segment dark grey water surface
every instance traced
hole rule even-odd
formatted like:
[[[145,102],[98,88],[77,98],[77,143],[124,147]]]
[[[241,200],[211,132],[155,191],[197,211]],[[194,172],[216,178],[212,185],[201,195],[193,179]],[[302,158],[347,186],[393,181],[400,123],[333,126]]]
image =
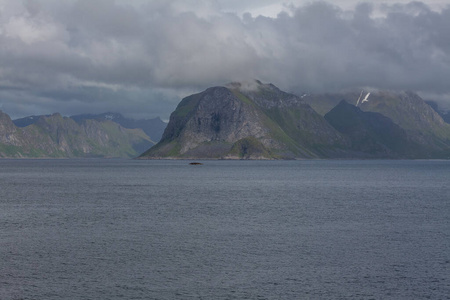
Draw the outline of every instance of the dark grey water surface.
[[[0,160],[0,299],[366,299],[450,299],[450,161],[205,161],[203,166],[190,166],[186,161],[80,160]]]

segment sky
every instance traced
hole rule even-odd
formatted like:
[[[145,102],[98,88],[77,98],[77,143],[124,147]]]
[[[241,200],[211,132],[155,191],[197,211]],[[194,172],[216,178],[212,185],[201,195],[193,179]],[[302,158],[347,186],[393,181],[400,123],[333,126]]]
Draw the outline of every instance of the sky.
[[[0,0],[0,109],[14,118],[59,112],[64,115],[87,113],[118,112],[132,118],[148,118],[159,117],[166,121],[182,98],[210,87],[236,81],[257,79],[274,84],[285,91],[299,94],[306,93],[336,92],[341,90],[367,88],[415,91],[425,99],[438,101],[441,107],[450,109],[450,1],[377,1],[361,2],[354,0],[316,1],[254,0],[27,0],[20,1]]]

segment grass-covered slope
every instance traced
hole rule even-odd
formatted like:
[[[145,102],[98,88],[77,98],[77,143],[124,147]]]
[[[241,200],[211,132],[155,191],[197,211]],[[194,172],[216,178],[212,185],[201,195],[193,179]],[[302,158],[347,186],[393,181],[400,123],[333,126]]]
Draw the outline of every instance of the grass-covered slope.
[[[86,120],[79,124],[70,118],[63,117],[59,114],[54,114],[50,116],[40,116],[35,122],[22,128],[16,127],[7,114],[2,113],[0,116],[0,157],[30,157],[34,158],[45,157],[61,158],[72,157],[135,157],[154,144],[146,134],[141,129],[125,129],[116,123],[109,121],[100,122],[95,120]]]
[[[348,136],[351,142],[350,149],[361,157],[372,158],[413,158],[422,154],[422,147],[414,142],[410,141],[405,130],[388,118],[379,113],[371,112],[365,112],[353,105],[349,104],[343,100],[338,105],[325,115],[325,119],[335,128],[344,135]]]
[[[446,123],[442,118],[432,107],[416,94],[412,92],[372,91],[370,93],[366,92],[352,92],[335,94],[313,95],[309,95],[304,98],[306,102],[310,103],[312,107],[325,114],[343,100],[355,106],[358,102],[358,108],[365,112],[375,112],[387,117],[406,132],[408,139],[412,144],[412,148],[409,154],[414,153],[413,157],[422,158],[450,158],[450,124]],[[363,101],[367,97],[367,101]]]

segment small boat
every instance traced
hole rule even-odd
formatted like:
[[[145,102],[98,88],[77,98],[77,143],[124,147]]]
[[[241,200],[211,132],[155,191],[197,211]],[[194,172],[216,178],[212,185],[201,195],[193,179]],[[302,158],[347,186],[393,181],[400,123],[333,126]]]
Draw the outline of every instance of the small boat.
[[[202,165],[202,163],[198,162],[193,162],[189,163],[189,165]]]

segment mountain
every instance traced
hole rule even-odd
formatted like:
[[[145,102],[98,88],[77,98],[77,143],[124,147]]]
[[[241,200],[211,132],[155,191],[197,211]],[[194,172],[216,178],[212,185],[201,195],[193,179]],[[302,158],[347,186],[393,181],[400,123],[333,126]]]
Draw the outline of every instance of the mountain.
[[[447,131],[450,127],[446,125],[442,118],[439,115],[431,106],[416,94],[412,92],[373,91],[369,92],[352,92],[329,94],[308,95],[302,99],[322,115],[326,114],[340,102],[344,100],[350,104],[357,105],[358,99],[360,99],[358,106],[362,111],[378,112],[388,117],[404,129],[416,131],[428,134],[430,133],[447,137]]]
[[[165,128],[168,125],[159,118],[147,119],[141,119],[137,120],[125,117],[118,113],[105,113],[101,114],[84,114],[71,116],[72,119],[79,123],[85,120],[93,120],[104,121],[109,120],[119,124],[123,127],[131,129],[141,128],[153,141],[158,142],[161,138]]]
[[[417,158],[447,158],[450,154],[450,124],[446,123],[438,113],[418,95],[412,92],[373,91],[369,92],[354,92],[335,94],[316,95],[305,97],[304,100],[314,108],[322,112],[326,112],[330,110],[342,100],[358,106],[362,111],[379,113],[389,118],[406,132],[409,140],[423,149],[419,151],[412,151],[417,153]]]
[[[361,157],[374,158],[401,158],[420,156],[422,148],[420,146],[409,140],[407,132],[389,118],[379,113],[362,111],[361,109],[342,100],[340,103],[325,115],[325,119],[335,128],[340,132],[350,138],[351,142],[351,150],[355,152],[355,156],[358,152]]]
[[[137,120],[125,117],[118,113],[104,113],[100,114],[86,114],[74,115],[70,117],[79,124],[86,120],[109,121],[115,122],[125,128],[131,129],[135,129],[139,128],[143,130],[152,140],[156,142],[160,140],[163,132],[167,124],[159,118],[147,119],[141,119]],[[34,124],[38,121],[41,116],[30,116],[22,118],[13,120],[14,124],[19,127],[25,127]]]
[[[155,143],[140,129],[127,129],[111,121],[107,121],[85,120],[79,123],[70,118],[64,117],[59,114],[55,114],[48,116],[40,116],[33,118],[33,122],[25,127],[17,127],[6,113],[0,112],[0,157],[134,157]]]
[[[376,112],[383,114],[406,131],[410,140],[420,145],[427,150],[424,154],[419,156],[425,158],[446,158],[450,153],[450,124],[446,123],[439,114],[420,97],[416,94],[412,92],[403,92],[395,93],[387,91],[380,91],[370,96],[367,102],[362,103],[360,106],[362,110]]]
[[[25,127],[33,124],[37,122],[41,116],[32,115],[34,116],[29,116],[13,120],[14,125],[15,125],[18,127]],[[44,116],[48,117],[51,115],[46,115]]]
[[[212,87],[200,93],[189,96],[183,99],[172,114],[160,142],[143,154],[139,158],[214,158],[237,159],[273,159],[337,157],[342,150],[348,147],[349,141],[336,130],[299,97],[279,90],[275,85],[256,82],[233,83],[226,86]]]
[[[450,126],[422,99],[417,94],[410,92],[401,92],[379,91],[315,95],[305,94],[300,97],[282,91],[272,84],[266,84],[256,81],[250,82],[231,83],[225,86],[213,87],[183,99],[171,115],[169,123],[160,142],[141,155],[142,159],[178,158],[266,159],[329,158],[450,158]]]

